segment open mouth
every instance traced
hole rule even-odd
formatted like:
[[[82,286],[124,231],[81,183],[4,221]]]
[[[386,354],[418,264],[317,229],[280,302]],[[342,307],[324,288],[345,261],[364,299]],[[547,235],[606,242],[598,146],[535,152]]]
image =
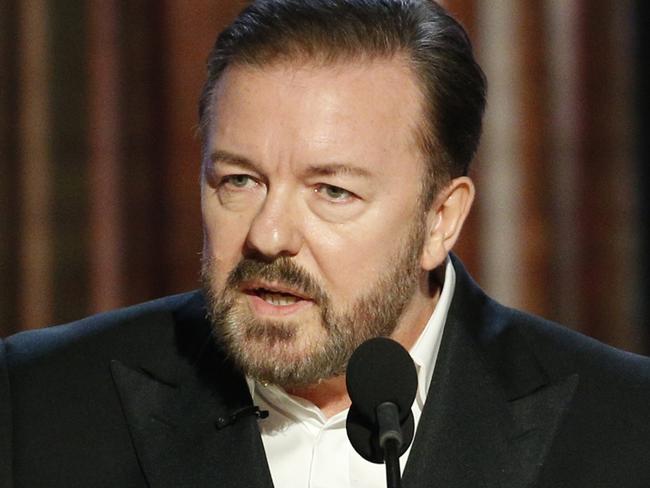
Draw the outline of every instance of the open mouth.
[[[275,292],[264,289],[257,289],[253,290],[253,294],[259,297],[269,304],[276,306],[286,306],[294,304],[303,299],[293,294],[286,293]]]
[[[297,291],[292,290],[286,287],[277,285],[257,284],[250,284],[244,287],[242,291],[249,296],[255,297],[272,306],[279,307],[289,307],[297,304],[300,302],[312,302],[313,300]]]

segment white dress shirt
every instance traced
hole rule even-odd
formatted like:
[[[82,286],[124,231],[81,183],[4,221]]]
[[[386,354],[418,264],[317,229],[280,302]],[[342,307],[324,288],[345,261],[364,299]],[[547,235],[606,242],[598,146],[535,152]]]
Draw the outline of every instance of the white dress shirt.
[[[386,486],[384,465],[368,462],[356,453],[347,438],[346,425],[347,409],[329,418],[325,417],[318,407],[306,400],[286,393],[282,388],[274,385],[267,385],[248,379],[248,383],[254,403],[262,409],[270,411],[269,417],[259,422],[263,442],[275,488],[378,488]],[[455,286],[455,272],[449,258],[446,265],[444,285],[438,302],[425,328],[410,351],[415,364],[418,378],[418,388],[412,409],[416,430],[427,395],[438,353],[443,330]],[[410,448],[400,459],[402,472],[410,452]]]

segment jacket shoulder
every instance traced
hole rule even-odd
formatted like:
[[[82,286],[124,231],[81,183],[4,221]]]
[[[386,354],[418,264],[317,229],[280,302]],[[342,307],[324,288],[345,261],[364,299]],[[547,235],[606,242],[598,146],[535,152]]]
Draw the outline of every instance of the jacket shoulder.
[[[142,480],[112,371],[114,361],[146,375],[151,371],[158,372],[159,381],[166,385],[178,375],[191,371],[196,350],[200,350],[193,338],[200,336],[203,343],[211,331],[205,317],[201,294],[196,292],[173,296],[94,316],[72,323],[17,334],[0,343],[0,486],[11,486],[11,478],[23,486],[82,486],[79,480],[85,480],[83,486],[141,486],[135,480]]]
[[[638,401],[650,398],[650,358],[617,349],[567,327],[532,314],[503,305],[490,297],[476,284],[458,259],[452,255],[452,261],[457,275],[455,295],[451,305],[449,317],[468,332],[488,368],[494,370],[507,385],[515,385],[514,390],[520,393],[528,389],[528,378],[541,374],[550,382],[576,374],[580,376],[581,391],[598,397],[609,394],[613,397],[622,392],[629,394]]]
[[[19,333],[4,339],[7,368],[11,370],[19,369],[46,362],[55,361],[81,352],[86,359],[91,359],[93,350],[98,350],[118,354],[122,351],[126,351],[131,347],[141,347],[142,341],[150,342],[159,342],[172,333],[174,322],[174,314],[191,304],[202,300],[200,293],[195,291],[166,297],[111,311],[98,314],[67,324],[57,325]]]
[[[556,323],[518,310],[502,307],[504,314],[524,339],[539,361],[544,363],[548,369],[556,375],[561,375],[571,371],[579,373],[584,377],[593,377],[603,384],[610,381],[621,387],[646,387],[650,392],[650,358],[613,347],[568,327]]]

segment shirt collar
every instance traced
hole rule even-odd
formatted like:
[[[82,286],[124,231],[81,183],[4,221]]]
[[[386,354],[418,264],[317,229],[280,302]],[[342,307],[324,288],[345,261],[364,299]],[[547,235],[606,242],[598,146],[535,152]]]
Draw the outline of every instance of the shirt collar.
[[[415,364],[418,378],[418,387],[416,395],[416,400],[421,410],[426,399],[437,358],[443,331],[449,310],[455,287],[456,275],[451,261],[448,256],[445,265],[445,275],[443,285],[438,302],[424,329],[409,352]],[[261,390],[269,389],[274,390],[279,387],[272,385],[266,386],[247,376],[246,380],[252,397],[255,401],[256,389]],[[289,397],[281,388],[283,394]]]
[[[436,362],[444,328],[455,288],[456,276],[451,260],[447,257],[444,281],[438,302],[427,324],[414,345],[409,351],[416,367],[418,378],[418,388],[416,397],[421,409],[426,399]]]

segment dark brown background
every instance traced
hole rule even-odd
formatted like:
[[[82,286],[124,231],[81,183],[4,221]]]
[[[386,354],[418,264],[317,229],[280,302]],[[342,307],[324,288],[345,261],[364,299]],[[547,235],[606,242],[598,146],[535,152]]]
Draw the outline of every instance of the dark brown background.
[[[196,287],[201,236],[198,183],[199,143],[196,133],[196,102],[204,76],[205,59],[217,33],[244,4],[240,1],[0,0],[0,337],[25,329],[73,320],[84,315]],[[647,120],[646,30],[642,22],[647,9],[643,1],[448,0],[445,5],[467,25],[491,84],[485,139],[473,173],[479,187],[479,198],[458,250],[481,285],[507,303],[549,317],[623,348],[648,353],[647,330],[647,139],[643,129]]]

